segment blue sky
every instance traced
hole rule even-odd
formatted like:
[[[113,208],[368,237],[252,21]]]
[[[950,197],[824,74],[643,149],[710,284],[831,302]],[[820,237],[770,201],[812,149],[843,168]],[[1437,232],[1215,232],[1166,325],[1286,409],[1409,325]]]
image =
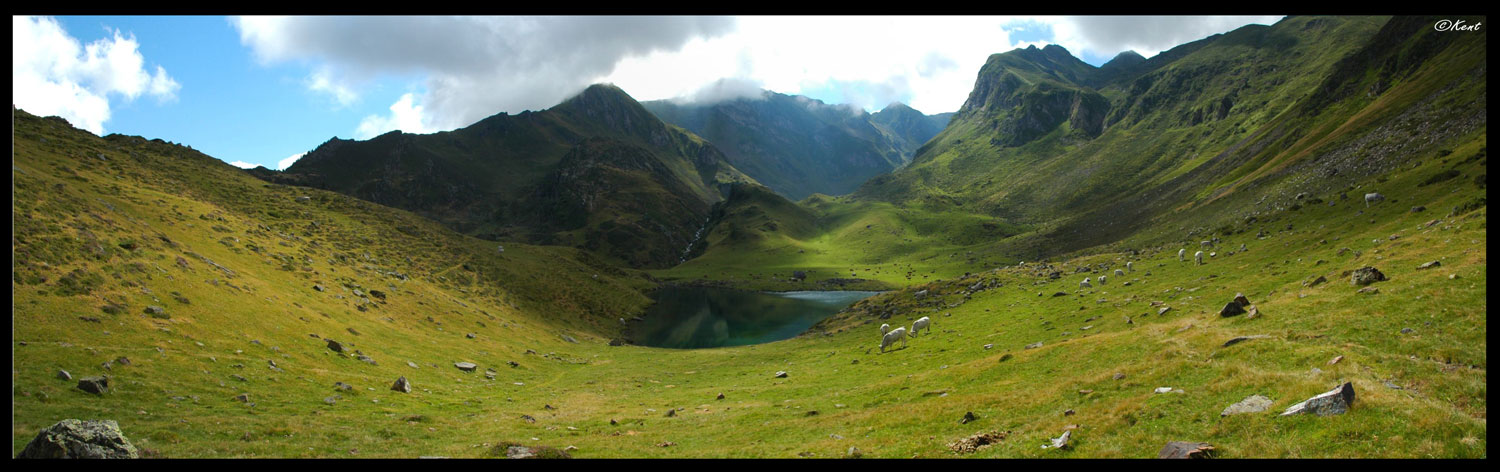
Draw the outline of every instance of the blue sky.
[[[1176,45],[1251,23],[1270,24],[1280,17],[851,17],[717,17],[547,18],[347,17],[67,16],[62,17],[14,17],[14,104],[32,113],[61,116],[89,131],[145,136],[185,144],[227,162],[278,168],[333,137],[363,139],[394,129],[423,133],[455,129],[496,113],[548,108],[591,83],[612,82],[640,101],[695,96],[711,84],[732,81],[747,90],[767,89],[875,111],[896,100],[930,114],[957,110],[987,55],[1030,45],[1059,44],[1094,66],[1129,48],[1147,57]]]

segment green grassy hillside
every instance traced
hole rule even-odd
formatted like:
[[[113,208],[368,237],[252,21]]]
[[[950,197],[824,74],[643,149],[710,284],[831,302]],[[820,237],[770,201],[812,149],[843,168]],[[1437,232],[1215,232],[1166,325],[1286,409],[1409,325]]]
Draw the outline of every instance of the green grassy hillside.
[[[495,457],[500,443],[569,447],[573,457],[842,457],[853,447],[866,457],[1152,457],[1168,440],[1209,441],[1222,457],[1486,457],[1486,209],[1465,204],[1484,193],[1470,176],[1483,172],[1482,141],[1384,178],[1388,199],[1367,210],[1356,200],[1280,211],[1271,234],[1226,236],[1204,266],[1176,261],[1177,244],[990,271],[915,285],[868,300],[795,339],[753,346],[685,351],[608,345],[609,322],[643,306],[641,278],[577,263],[578,251],[481,241],[457,235],[410,215],[321,191],[266,185],[188,149],[126,137],[99,138],[17,111],[13,212],[13,452],[41,428],[64,418],[114,418],[131,440],[155,457]],[[1349,414],[1276,418],[1275,412],[1347,380],[1359,395]],[[883,355],[877,348],[879,322],[903,324],[918,316],[932,316],[935,330]],[[112,377],[108,394],[90,395],[55,377],[56,370]],[[1358,293],[1344,272],[1370,264],[1388,275],[1375,294]],[[1219,411],[1254,393],[1273,400],[1267,412],[1219,418]],[[954,453],[949,444],[988,431],[1004,432],[1004,439],[969,454]],[[1245,293],[1262,316],[1222,318],[1216,312],[1237,293]],[[1135,271],[1080,291],[1078,280],[1120,267],[1127,260]],[[327,349],[328,338],[371,357],[373,365]],[[1072,431],[1068,449],[1040,449],[1063,431]],[[388,390],[398,375],[416,387],[409,395]],[[482,372],[463,373],[451,365],[459,360],[478,363]],[[1464,176],[1427,183],[1450,167]],[[1269,335],[1224,348],[1231,337]],[[165,308],[162,319],[143,313],[151,304]],[[1329,282],[1305,287],[1303,282],[1320,274]]]

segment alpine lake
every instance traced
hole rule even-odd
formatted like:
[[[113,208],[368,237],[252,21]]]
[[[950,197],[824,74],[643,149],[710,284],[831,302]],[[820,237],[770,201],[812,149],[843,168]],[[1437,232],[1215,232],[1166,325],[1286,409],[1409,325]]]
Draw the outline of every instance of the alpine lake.
[[[795,337],[823,319],[860,300],[881,293],[872,291],[818,291],[760,292],[708,287],[662,287],[650,295],[656,302],[648,307],[642,321],[633,327],[633,339],[636,344],[661,348],[692,349],[737,346],[766,343]]]

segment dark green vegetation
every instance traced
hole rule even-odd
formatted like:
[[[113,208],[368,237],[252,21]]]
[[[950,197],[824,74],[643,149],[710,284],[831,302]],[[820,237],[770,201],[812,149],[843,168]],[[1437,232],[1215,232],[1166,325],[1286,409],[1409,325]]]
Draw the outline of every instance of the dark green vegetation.
[[[621,90],[610,85],[596,85],[546,111],[494,115],[462,129],[423,136],[393,132],[365,141],[331,140],[312,151],[282,173],[259,168],[251,173],[272,182],[328,189],[387,206],[410,210],[462,232],[493,240],[518,240],[532,243],[586,248],[611,262],[636,267],[665,267],[679,262],[715,202],[720,201],[719,185],[730,182],[753,181],[734,168],[714,146],[679,128],[662,123]]]
[[[796,204],[748,182],[724,187],[725,199],[703,213],[710,223],[687,263],[643,274],[576,248],[480,241],[409,213],[327,191],[270,184],[187,148],[133,137],[95,137],[57,120],[15,112],[13,172],[13,453],[41,429],[64,418],[111,419],[150,457],[496,457],[516,443],[562,457],[842,457],[854,446],[866,457],[1152,457],[1169,441],[1208,442],[1221,457],[1487,457],[1487,130],[1484,33],[1435,32],[1430,18],[1393,18],[1290,18],[1272,27],[1249,27],[1157,55],[1098,69],[1072,67],[1058,51],[1012,52],[990,62],[1027,85],[974,101],[906,167],[845,197],[814,196]],[[659,281],[774,289],[890,288],[791,340],[693,351],[610,345]],[[1286,407],[1349,381],[1358,399],[1343,415],[1277,417]],[[881,355],[878,325],[906,326],[923,315],[933,319],[933,331]],[[1093,112],[1056,114],[1060,96],[1087,106],[1095,93],[1109,101],[1097,136],[1087,129]],[[1219,412],[1254,394],[1270,398],[1267,411],[1222,417]],[[627,149],[594,142],[585,153],[650,166]],[[110,375],[110,391],[97,395],[77,389],[77,377]],[[1258,315],[1219,316],[1236,294],[1245,294]],[[977,450],[953,447],[961,439],[993,430],[998,441]],[[1368,265],[1388,279],[1359,287],[1350,277]],[[997,129],[1046,131],[1018,145]],[[399,375],[413,382],[411,394],[388,389]],[[1067,430],[1068,448],[1042,449]]]
[[[645,102],[641,104],[666,122],[682,127],[714,143],[735,167],[789,199],[800,200],[813,194],[840,195],[849,193],[873,176],[885,174],[906,164],[919,146],[943,129],[951,113],[928,116],[903,104],[895,103],[875,114],[842,105],[828,105],[810,98],[763,91],[760,97],[735,99],[709,104],[683,103],[667,100]]]

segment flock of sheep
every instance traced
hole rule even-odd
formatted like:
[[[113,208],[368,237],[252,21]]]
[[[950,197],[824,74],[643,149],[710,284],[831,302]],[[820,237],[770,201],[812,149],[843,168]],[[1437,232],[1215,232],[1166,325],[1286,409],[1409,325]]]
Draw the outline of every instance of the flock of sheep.
[[[900,340],[904,348],[906,345],[906,337],[915,337],[920,331],[924,329],[931,335],[931,321],[929,317],[924,316],[913,323],[909,336],[906,327],[898,327],[892,330],[889,324],[882,324],[880,328],[882,339],[880,347],[882,354],[887,347],[894,345],[896,341]]]

